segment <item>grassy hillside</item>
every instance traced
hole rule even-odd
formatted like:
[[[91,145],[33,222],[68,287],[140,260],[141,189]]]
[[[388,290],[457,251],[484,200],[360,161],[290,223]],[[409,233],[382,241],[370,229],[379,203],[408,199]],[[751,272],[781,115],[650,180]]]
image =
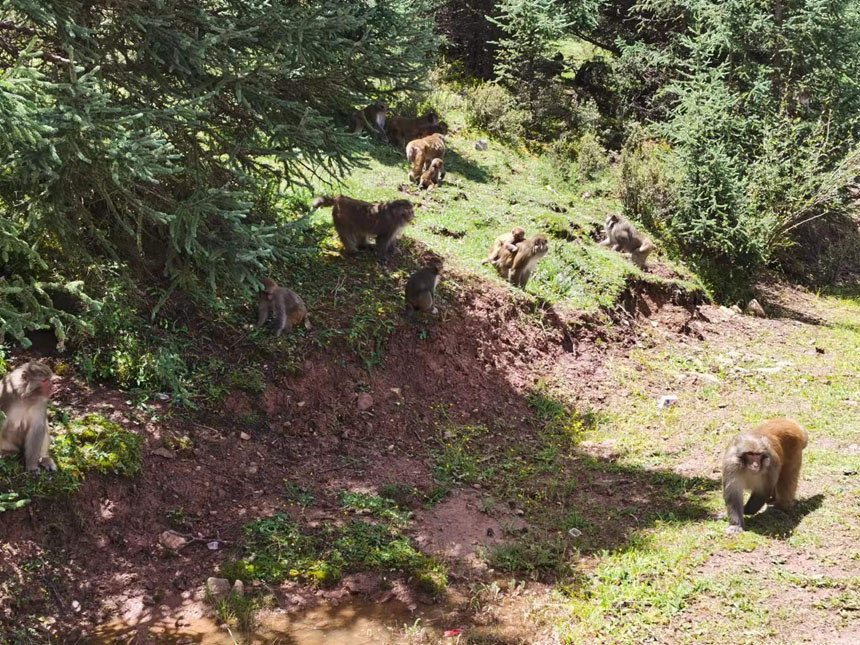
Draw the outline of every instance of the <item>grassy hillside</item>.
[[[551,247],[526,290],[552,304],[562,303],[576,310],[590,312],[602,307],[611,307],[632,280],[678,283],[688,290],[700,289],[691,273],[681,265],[652,254],[653,262],[664,268],[644,275],[623,257],[596,244],[595,240],[603,237],[602,226],[607,213],[621,208],[615,197],[611,170],[592,180],[577,181],[573,162],[564,164],[492,141],[486,151],[475,150],[474,143],[486,135],[466,127],[457,95],[441,94],[436,96],[437,109],[452,129],[446,140],[446,181],[437,189],[428,193],[407,182],[408,165],[403,151],[389,146],[369,146],[360,167],[339,186],[318,186],[319,191],[341,193],[369,201],[397,199],[408,195],[418,206],[415,220],[404,234],[445,257],[451,267],[502,283],[492,268],[480,265],[495,237],[517,225],[523,226],[529,236],[542,232],[550,238]],[[313,217],[317,225],[330,225],[330,209],[323,209]],[[337,243],[330,239],[329,249],[339,248]]]

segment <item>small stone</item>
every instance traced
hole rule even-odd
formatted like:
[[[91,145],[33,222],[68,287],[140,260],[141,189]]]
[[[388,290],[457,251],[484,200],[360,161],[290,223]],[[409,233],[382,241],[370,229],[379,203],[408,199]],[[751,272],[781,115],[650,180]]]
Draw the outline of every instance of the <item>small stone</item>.
[[[166,530],[160,534],[159,541],[165,548],[176,551],[182,548],[188,544],[189,540],[185,537],[173,530]]]
[[[389,452],[393,452],[395,450],[395,446],[394,444],[390,444],[387,448],[387,449]]]
[[[741,314],[743,313],[739,306],[736,304],[729,309],[734,313],[737,314]]]
[[[301,401],[297,403],[297,407],[301,408],[305,406],[306,404],[306,402],[305,401]]]
[[[474,145],[475,149],[479,151],[486,151],[488,148],[488,140],[486,139],[479,139]]]
[[[247,472],[248,474],[253,475],[257,474],[258,470],[258,466],[254,465],[248,467]]]
[[[150,595],[144,595],[142,599],[142,603],[146,606],[154,606],[156,603],[155,599]]]
[[[71,604],[72,609],[76,612],[80,612],[81,608],[79,601],[75,600],[73,600]]]
[[[581,198],[584,199],[589,199],[592,197],[592,193],[590,191],[586,191],[582,193]]]
[[[152,454],[165,458],[170,459],[175,459],[175,453],[172,451],[164,447],[160,447],[152,451]]]
[[[402,390],[401,388],[393,387],[389,389],[391,390],[391,392],[398,396],[402,396]]]
[[[525,513],[523,509],[516,509],[515,511],[516,515],[521,516],[523,516]]]
[[[244,584],[242,580],[236,579],[232,589],[233,593],[239,596],[244,596]]]
[[[220,543],[216,540],[207,543],[207,548],[212,551],[216,551],[219,549]]]
[[[240,435],[240,439],[244,441],[247,441],[251,439],[251,436],[248,434],[244,432],[241,432]]]
[[[362,393],[358,395],[357,404],[357,408],[359,412],[363,412],[368,411],[372,408],[374,403],[373,399],[370,394],[366,393]]]
[[[752,298],[748,303],[746,309],[746,313],[753,316],[763,318],[767,318],[764,310],[760,303],[756,299]]]
[[[206,588],[213,597],[218,598],[225,596],[230,592],[231,586],[228,580],[223,578],[209,577],[206,582]]]

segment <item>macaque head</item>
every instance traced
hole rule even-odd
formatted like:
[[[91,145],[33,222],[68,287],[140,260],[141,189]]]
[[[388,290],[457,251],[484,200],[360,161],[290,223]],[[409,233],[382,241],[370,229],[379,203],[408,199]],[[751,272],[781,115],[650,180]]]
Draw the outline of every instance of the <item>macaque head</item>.
[[[273,280],[269,278],[263,278],[262,283],[264,288],[262,292],[260,293],[260,297],[266,300],[271,301],[273,292],[277,287],[277,283]]]
[[[393,216],[402,222],[405,223],[411,222],[414,217],[414,210],[412,202],[405,199],[391,201],[385,204],[386,210]]]
[[[512,238],[514,244],[521,242],[525,239],[526,232],[525,232],[524,228],[520,227],[514,227],[511,231]]]
[[[617,213],[610,213],[607,217],[605,224],[606,228],[610,228],[619,222],[620,215]]]
[[[424,117],[423,117],[428,124],[435,124],[439,122],[438,114],[431,110],[426,113]]]
[[[437,170],[441,168],[443,165],[443,160],[440,158],[436,158],[432,160],[430,165],[431,169]]]
[[[442,273],[443,267],[443,262],[441,258],[436,257],[432,257],[426,262],[425,267],[430,270],[434,273],[438,275]]]
[[[548,250],[548,239],[543,235],[536,235],[533,239],[533,249],[535,254],[545,254]]]
[[[49,398],[53,390],[53,386],[52,382],[53,374],[52,370],[45,364],[37,361],[31,361],[26,365],[22,374],[22,378],[25,388],[24,393],[24,397],[44,398]]]
[[[759,472],[768,468],[771,455],[770,448],[765,439],[745,434],[739,437],[737,445],[737,457],[743,467],[753,472]]]

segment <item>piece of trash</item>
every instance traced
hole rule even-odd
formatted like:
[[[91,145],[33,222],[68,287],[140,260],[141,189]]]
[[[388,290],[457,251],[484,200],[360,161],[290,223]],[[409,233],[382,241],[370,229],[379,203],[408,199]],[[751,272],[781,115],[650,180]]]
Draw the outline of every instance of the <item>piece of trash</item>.
[[[484,139],[480,139],[480,140],[476,142],[474,146],[476,150],[480,151],[484,151],[488,149],[488,140]]]
[[[569,535],[574,538],[580,537],[582,535],[582,531],[576,528],[572,528],[568,530]]]
[[[216,551],[219,549],[219,542],[216,540],[207,543],[207,547],[209,550]]]
[[[783,370],[782,366],[775,366],[772,367],[753,368],[753,371],[766,374],[774,374]]]
[[[164,401],[166,401],[170,399],[169,395],[165,393],[157,393],[156,396],[159,400]]]
[[[657,409],[663,409],[678,403],[679,397],[672,395],[665,395],[661,396],[657,404]]]
[[[463,629],[451,629],[453,630],[449,630],[445,631],[443,635],[447,637],[450,636],[455,636],[459,635],[463,633]]]

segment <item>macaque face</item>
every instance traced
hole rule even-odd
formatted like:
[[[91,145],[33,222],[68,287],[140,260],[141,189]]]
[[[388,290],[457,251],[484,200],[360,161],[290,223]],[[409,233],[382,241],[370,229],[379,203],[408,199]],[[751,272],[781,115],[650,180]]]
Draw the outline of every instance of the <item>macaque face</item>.
[[[746,452],[743,456],[745,467],[754,472],[760,471],[764,465],[766,457],[765,453],[755,452]]]

